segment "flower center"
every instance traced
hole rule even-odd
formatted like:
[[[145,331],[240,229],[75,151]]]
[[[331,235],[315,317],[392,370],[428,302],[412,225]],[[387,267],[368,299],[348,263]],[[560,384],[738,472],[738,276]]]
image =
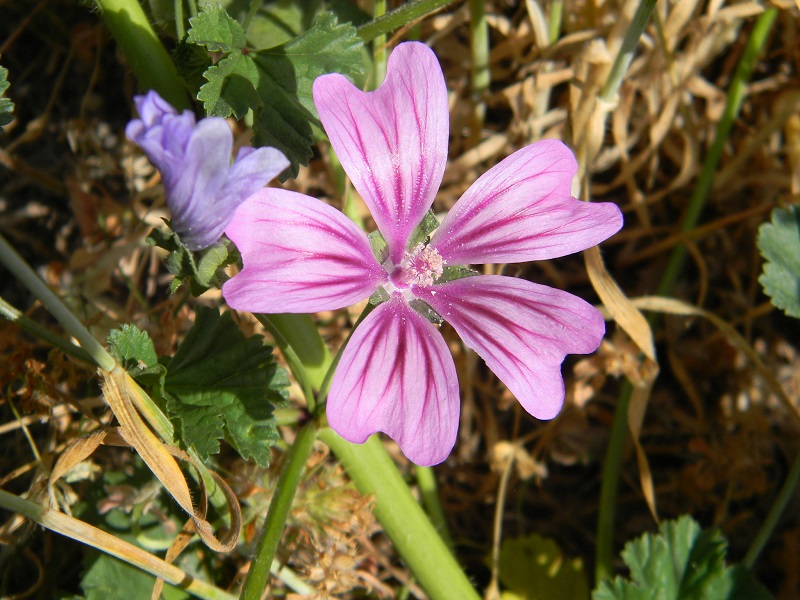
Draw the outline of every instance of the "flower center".
[[[408,288],[412,286],[430,287],[443,273],[443,268],[446,263],[436,248],[419,243],[413,250],[406,252],[401,262],[390,275],[391,282],[399,288]]]

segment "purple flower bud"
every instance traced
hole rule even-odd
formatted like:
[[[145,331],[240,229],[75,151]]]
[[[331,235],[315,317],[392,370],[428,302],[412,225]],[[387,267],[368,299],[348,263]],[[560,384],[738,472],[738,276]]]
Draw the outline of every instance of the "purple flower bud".
[[[232,131],[224,119],[215,116],[197,121],[189,110],[180,114],[153,90],[144,95],[133,98],[141,118],[130,121],[126,129],[127,137],[142,148],[161,173],[168,206],[172,214],[171,226],[189,250],[200,250],[213,244],[220,238],[238,206],[250,195],[262,188],[288,166],[289,162],[281,152],[273,148],[242,148],[231,165],[233,138]]]

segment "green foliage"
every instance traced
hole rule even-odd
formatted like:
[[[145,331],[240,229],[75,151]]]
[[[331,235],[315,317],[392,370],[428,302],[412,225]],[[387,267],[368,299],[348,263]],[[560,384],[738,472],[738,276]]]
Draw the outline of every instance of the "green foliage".
[[[504,539],[501,547],[499,561],[499,577],[504,589],[501,600],[588,600],[589,590],[581,559],[565,559],[557,545],[553,540],[533,534],[525,537]]]
[[[184,281],[188,282],[193,296],[198,296],[211,288],[219,288],[225,279],[224,268],[238,260],[239,256],[228,240],[223,239],[208,248],[195,253],[186,248],[175,233],[154,229],[146,240],[148,244],[167,250],[169,254],[165,260],[166,269],[175,277],[170,284],[170,292],[174,293]]]
[[[84,573],[81,584],[86,600],[129,600],[135,598],[150,598],[155,582],[155,577],[121,561],[111,556],[97,552],[89,552],[87,556],[88,565]],[[190,598],[189,594],[182,590],[166,584],[161,597],[165,600],[181,600]]]
[[[763,273],[759,279],[766,295],[770,297],[773,305],[781,309],[789,316],[800,318],[800,209],[796,205],[790,209],[775,208],[772,213],[772,222],[763,224],[759,229],[757,245],[765,261]]]
[[[9,88],[10,84],[7,80],[8,71],[0,65],[0,133],[2,133],[2,128],[13,120],[14,103],[9,99],[4,97],[5,92]]]
[[[252,459],[261,466],[269,465],[270,448],[278,438],[277,426],[273,413],[275,406],[285,404],[289,382],[287,373],[277,365],[271,347],[264,345],[261,336],[245,337],[233,321],[230,313],[221,314],[216,310],[199,306],[195,323],[173,358],[167,364],[168,371],[165,384],[167,407],[171,417],[179,423],[182,439],[196,449],[202,458],[219,450],[218,438],[223,437],[246,459]]]
[[[630,570],[630,580],[618,577],[613,581],[603,581],[593,595],[593,600],[706,600],[712,598],[716,600],[768,600],[771,596],[753,577],[750,572],[740,567],[729,567],[724,563],[728,543],[718,530],[702,531],[699,525],[689,516],[682,516],[678,520],[663,522],[657,535],[648,534],[626,544],[621,556]]]
[[[130,324],[110,333],[108,340],[114,355],[121,359],[135,377],[159,399],[176,426],[179,438],[185,446],[194,448],[202,460],[219,451],[219,439],[223,437],[245,459],[251,459],[261,466],[269,466],[270,448],[279,438],[273,409],[285,403],[289,382],[287,373],[276,363],[271,347],[265,346],[261,336],[245,337],[233,321],[230,313],[220,315],[218,310],[200,306],[197,311],[196,322],[172,359],[162,359],[160,364],[153,362],[155,354],[149,335]]]
[[[287,42],[267,49],[254,50],[246,47],[245,31],[220,5],[206,5],[198,15],[190,20],[191,27],[186,40],[221,55],[221,59],[202,74],[207,81],[198,94],[208,115],[243,118],[250,108],[254,110],[254,145],[279,148],[292,162],[287,176],[296,176],[300,165],[306,165],[312,155],[313,125],[319,125],[311,92],[314,78],[327,73],[341,73],[353,79],[363,73],[362,49],[363,43],[350,23],[340,23],[332,12],[321,12],[310,28]]]

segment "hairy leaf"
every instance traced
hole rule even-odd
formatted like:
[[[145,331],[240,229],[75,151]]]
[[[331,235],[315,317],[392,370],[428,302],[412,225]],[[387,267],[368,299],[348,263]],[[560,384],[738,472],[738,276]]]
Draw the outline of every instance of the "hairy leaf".
[[[789,316],[800,318],[800,209],[795,206],[788,210],[777,208],[772,212],[772,222],[763,224],[759,229],[757,241],[758,248],[766,261],[759,281],[775,306],[781,309]]]
[[[0,133],[2,132],[2,128],[13,120],[14,103],[10,99],[3,97],[10,85],[7,80],[8,70],[0,66]]]
[[[269,346],[265,346],[260,336],[245,337],[228,313],[222,315],[215,309],[199,307],[195,323],[173,358],[167,364],[165,391],[167,410],[178,423],[183,443],[193,447],[203,458],[219,450],[219,438],[224,437],[246,459],[254,459],[259,465],[266,466],[269,462],[269,449],[279,437],[273,412],[275,407],[285,402],[289,383],[287,373],[277,365]]]
[[[630,570],[630,579],[617,578],[613,581],[602,582],[592,595],[593,600],[702,600],[710,598],[721,600],[765,600],[771,597],[764,587],[756,582],[749,572],[737,567],[731,568],[725,565],[727,542],[718,530],[702,531],[699,525],[689,516],[684,516],[675,521],[662,522],[657,535],[647,534],[627,544],[621,555]]]
[[[314,78],[327,73],[340,73],[352,79],[360,77],[363,71],[362,42],[351,23],[339,23],[334,13],[325,11],[319,14],[310,28],[287,42],[267,49],[247,48],[244,33],[239,25],[218,5],[207,5],[191,22],[192,27],[187,40],[221,54],[217,63],[202,74],[208,82],[201,87],[198,97],[203,103],[207,114],[225,117],[233,115],[241,119],[250,109],[254,110],[254,145],[259,146],[272,146],[282,151],[292,163],[285,176],[296,176],[300,165],[306,165],[312,156],[313,126],[319,125],[311,93]]]

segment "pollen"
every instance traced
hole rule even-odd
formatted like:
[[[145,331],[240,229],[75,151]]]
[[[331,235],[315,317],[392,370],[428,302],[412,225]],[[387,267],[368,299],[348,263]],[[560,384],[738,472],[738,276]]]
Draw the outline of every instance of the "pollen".
[[[442,258],[437,249],[431,246],[424,246],[421,242],[411,251],[406,253],[400,265],[399,272],[399,280],[409,286],[413,285],[427,287],[431,286],[442,274],[446,261]]]

